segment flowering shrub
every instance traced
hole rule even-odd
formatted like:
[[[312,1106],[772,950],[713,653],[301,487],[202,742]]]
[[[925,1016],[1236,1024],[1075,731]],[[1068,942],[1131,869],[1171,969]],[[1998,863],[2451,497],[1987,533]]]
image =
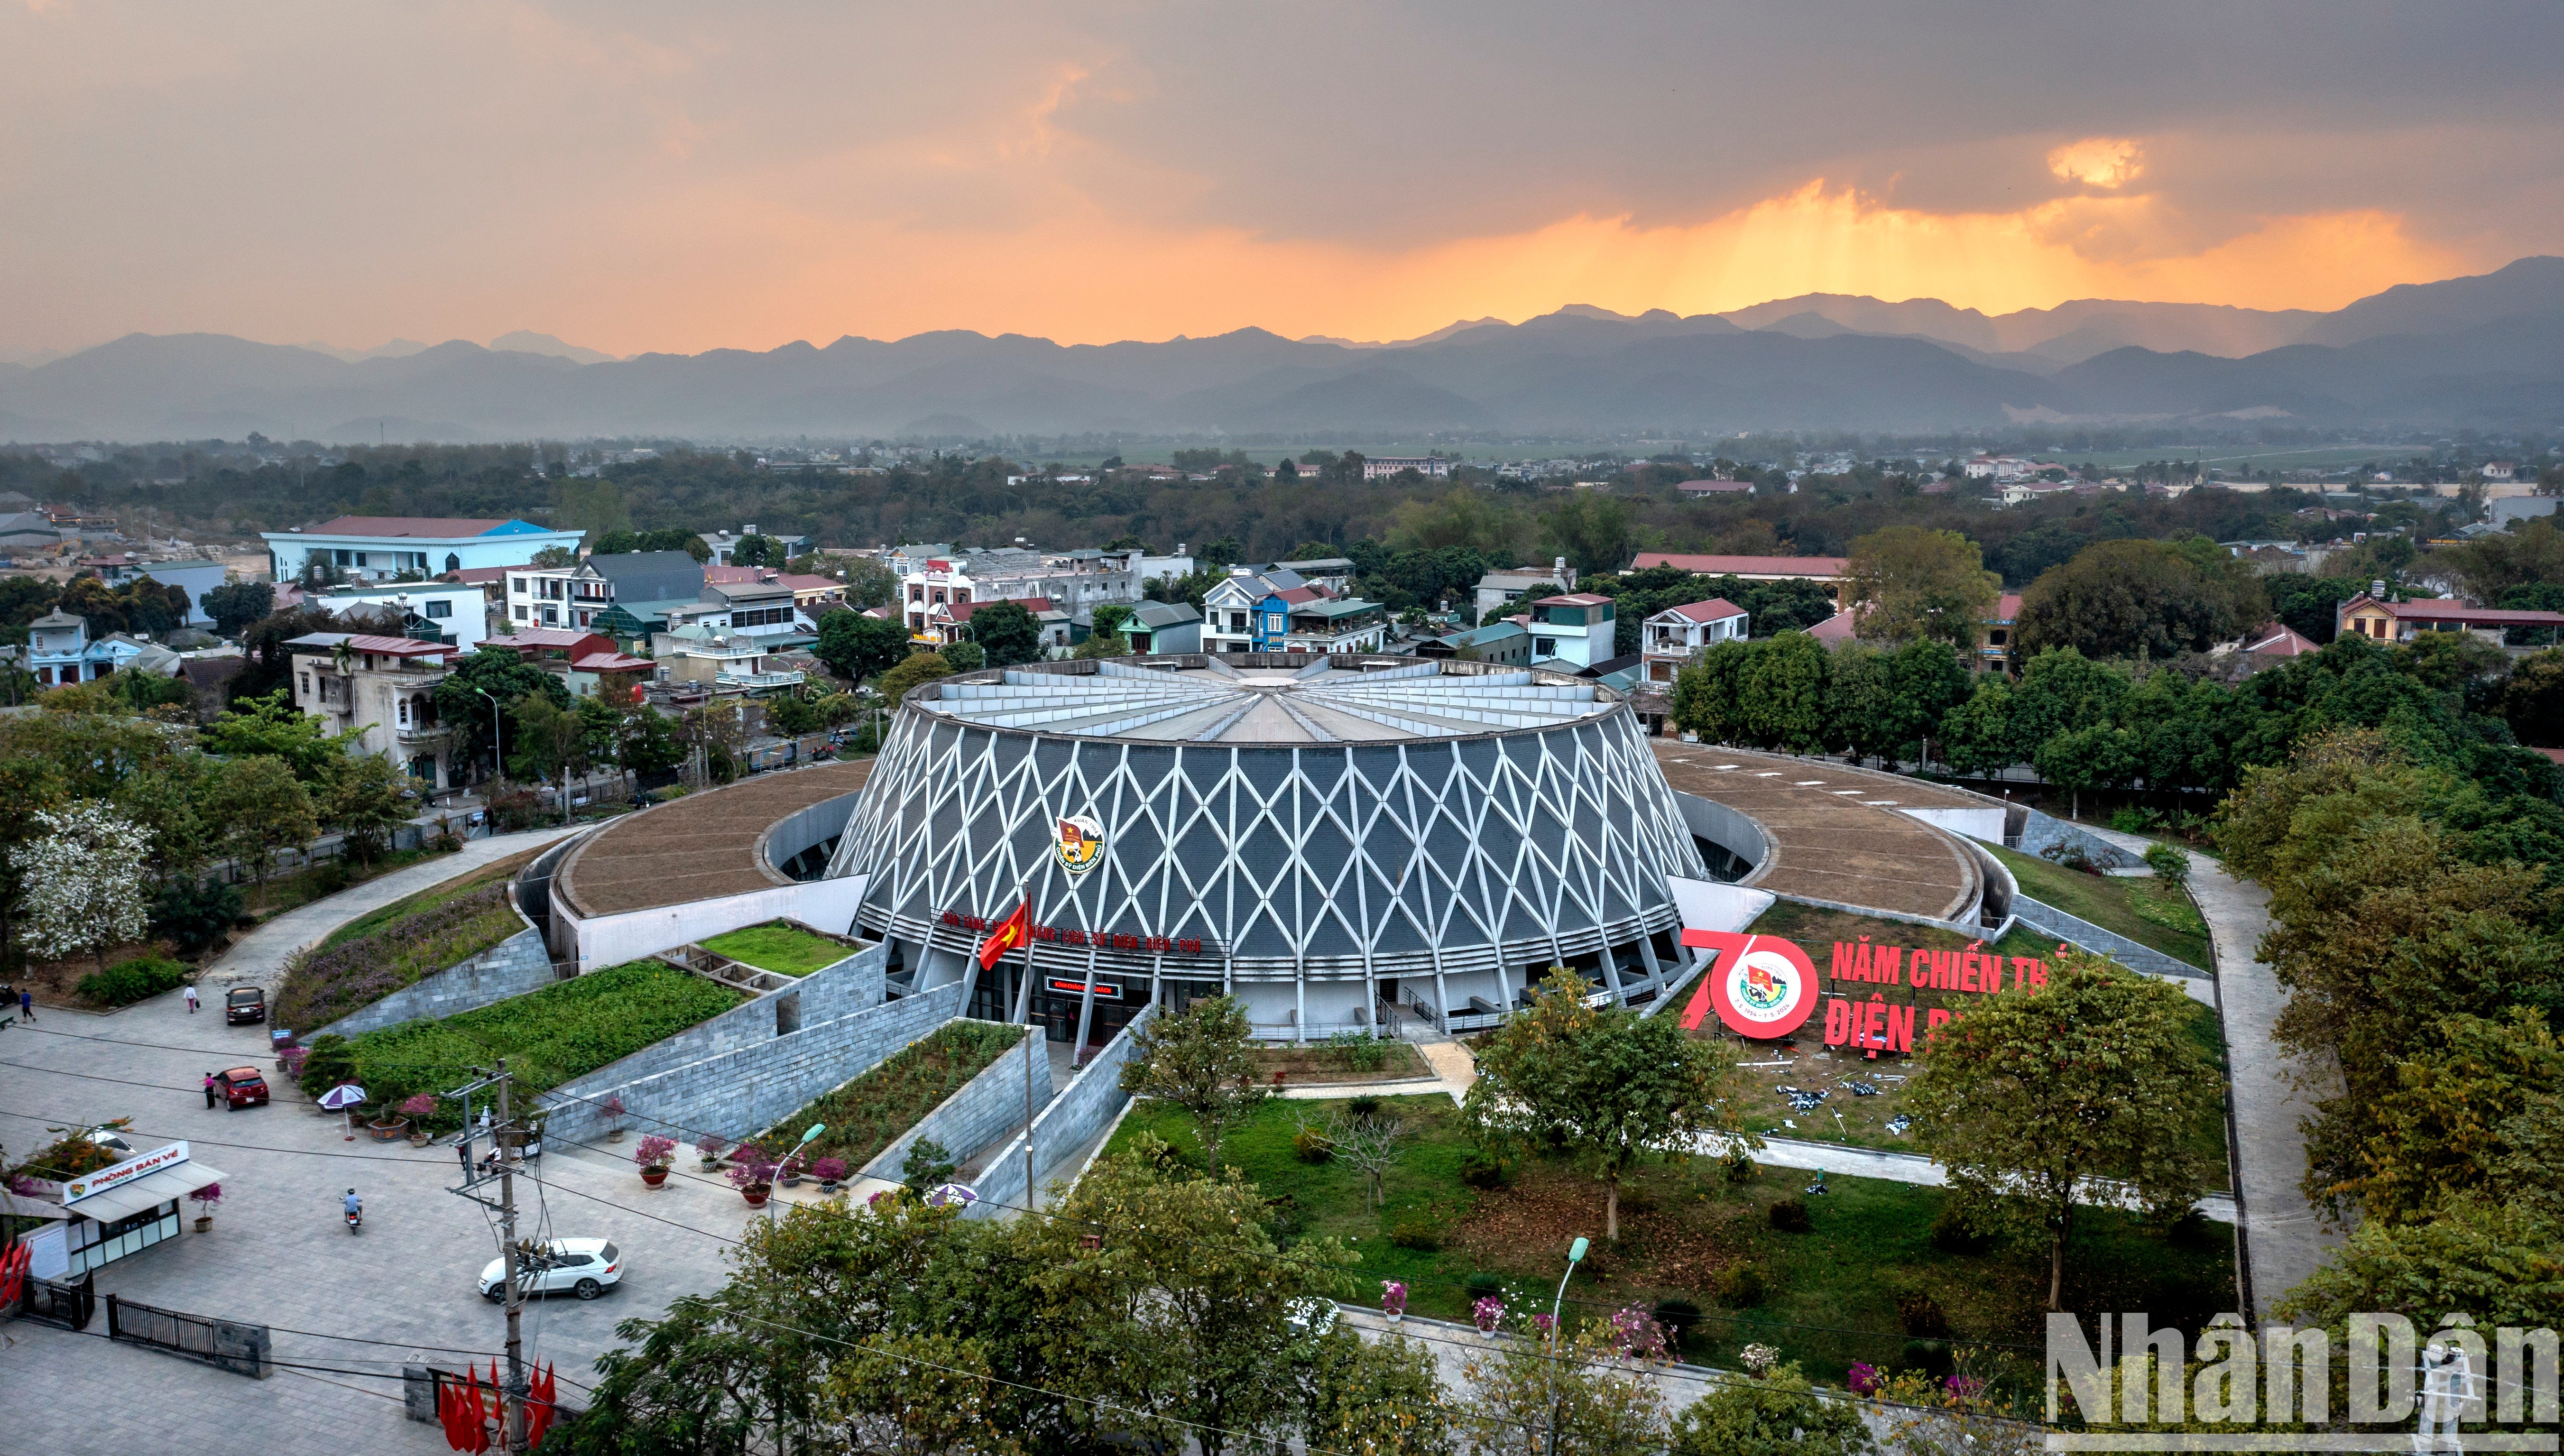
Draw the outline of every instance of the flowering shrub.
[[[1507,1315],[1507,1305],[1500,1295],[1488,1295],[1476,1300],[1471,1307],[1471,1320],[1481,1334],[1493,1334],[1499,1329]]]
[[[627,1108],[618,1095],[610,1093],[599,1109],[611,1127],[618,1127],[627,1113]]]
[[[1749,1370],[1758,1375],[1768,1372],[1778,1360],[1781,1352],[1777,1348],[1761,1344],[1748,1344],[1740,1352],[1740,1362]]]
[[[659,1135],[647,1135],[642,1138],[635,1151],[634,1160],[637,1165],[645,1169],[665,1169],[669,1164],[677,1145],[674,1140]]]
[[[1885,1381],[1878,1367],[1864,1362],[1854,1362],[1849,1368],[1846,1379],[1846,1387],[1852,1394],[1866,1396],[1876,1394],[1884,1387]]]
[[[1614,1313],[1610,1320],[1615,1348],[1622,1356],[1640,1359],[1662,1359],[1668,1357],[1669,1343],[1665,1329],[1649,1312],[1636,1306],[1628,1306]]]
[[[399,917],[360,936],[304,950],[291,959],[273,1011],[278,1024],[299,1027],[321,1027],[410,985],[423,977],[484,952],[524,929],[507,900],[507,882],[501,879],[416,913]]]
[[[842,1181],[848,1170],[846,1162],[840,1158],[832,1156],[822,1156],[811,1162],[809,1174],[824,1183]]]
[[[206,1185],[189,1193],[188,1197],[199,1205],[201,1213],[210,1215],[223,1197],[223,1190],[219,1182]]]
[[[694,1145],[702,1159],[708,1165],[717,1162],[729,1147],[728,1142],[717,1135],[707,1134],[697,1140]]]
[[[1545,1341],[1554,1334],[1557,1322],[1553,1316],[1545,1312],[1534,1312],[1531,1321],[1535,1334]]]
[[[399,1104],[398,1111],[410,1119],[422,1119],[432,1116],[437,1110],[438,1103],[434,1094],[420,1093],[412,1096]]]
[[[1403,1283],[1395,1280],[1385,1280],[1382,1284],[1384,1313],[1402,1316],[1407,1300],[1407,1289]]]
[[[309,1055],[309,1048],[295,1046],[284,1049],[280,1054],[280,1059],[283,1063],[289,1077],[299,1081],[306,1061]]]
[[[754,1187],[769,1185],[778,1165],[772,1155],[755,1143],[743,1143],[732,1152],[732,1165],[724,1174],[735,1188],[745,1190]]]

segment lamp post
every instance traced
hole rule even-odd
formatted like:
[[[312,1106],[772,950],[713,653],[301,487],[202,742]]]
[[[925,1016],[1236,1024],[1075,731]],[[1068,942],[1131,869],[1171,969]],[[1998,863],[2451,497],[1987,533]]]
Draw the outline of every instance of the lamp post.
[[[1573,1241],[1568,1258],[1568,1266],[1562,1278],[1553,1306],[1553,1323],[1551,1329],[1551,1340],[1554,1346],[1558,1338],[1560,1313],[1563,1306],[1564,1291],[1575,1269],[1588,1252],[1590,1245],[1588,1239],[1580,1236]]]
[[[504,776],[503,759],[503,720],[497,700],[488,692],[477,687],[472,690],[489,701],[493,709],[494,725],[494,787],[499,779]],[[492,826],[495,832],[495,821]]]

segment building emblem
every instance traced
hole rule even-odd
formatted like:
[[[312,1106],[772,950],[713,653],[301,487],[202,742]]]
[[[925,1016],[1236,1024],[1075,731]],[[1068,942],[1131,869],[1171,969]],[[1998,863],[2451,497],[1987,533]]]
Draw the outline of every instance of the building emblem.
[[[1059,819],[1056,847],[1057,856],[1063,867],[1073,874],[1081,874],[1092,868],[1099,858],[1104,844],[1104,831],[1097,819],[1087,815],[1070,815]]]
[[[1796,943],[1780,937],[1685,930],[1682,943],[1717,950],[1718,958],[1682,1015],[1684,1029],[1696,1029],[1711,1008],[1738,1035],[1759,1039],[1776,1039],[1789,1035],[1807,1020],[1818,997],[1817,977],[1812,961]]]

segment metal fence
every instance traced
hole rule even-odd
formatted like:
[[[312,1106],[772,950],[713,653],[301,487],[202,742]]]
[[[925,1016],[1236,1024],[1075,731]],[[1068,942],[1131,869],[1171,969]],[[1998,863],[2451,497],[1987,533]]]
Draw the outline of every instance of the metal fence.
[[[24,1281],[16,1313],[17,1317],[78,1332],[85,1331],[94,1318],[96,1305],[93,1276],[87,1274],[77,1283],[29,1277]]]
[[[109,1339],[173,1353],[254,1378],[266,1379],[274,1373],[269,1327],[233,1322],[160,1309],[123,1300],[111,1294],[106,1298]]]

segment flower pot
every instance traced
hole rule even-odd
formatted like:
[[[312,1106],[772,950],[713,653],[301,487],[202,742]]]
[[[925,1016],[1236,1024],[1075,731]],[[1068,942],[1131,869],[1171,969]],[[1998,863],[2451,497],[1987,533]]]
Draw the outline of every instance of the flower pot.
[[[761,1208],[767,1202],[771,1192],[770,1185],[757,1184],[742,1189],[743,1197],[750,1208]]]
[[[1403,1310],[1398,1311],[1390,1311],[1386,1313],[1386,1319],[1388,1323],[1394,1325],[1402,1322],[1403,1316]]]
[[[193,1220],[195,1231],[199,1233],[209,1232],[213,1223],[213,1217],[209,1214],[196,1216]]]
[[[623,1137],[623,1130],[618,1127],[609,1129],[605,1139],[610,1143],[619,1143]]]
[[[413,1130],[409,1136],[409,1143],[416,1147],[425,1147],[432,1142],[432,1136],[423,1130]]]
[[[835,1179],[826,1179],[821,1181],[820,1187],[823,1193],[834,1194],[839,1190],[839,1181]]]
[[[669,1176],[670,1170],[662,1165],[657,1167],[646,1167],[640,1170],[640,1175],[646,1186],[653,1188],[657,1188],[663,1185]]]
[[[406,1135],[408,1127],[407,1120],[401,1119],[388,1122],[378,1122],[366,1125],[376,1141],[387,1143],[401,1140]]]

